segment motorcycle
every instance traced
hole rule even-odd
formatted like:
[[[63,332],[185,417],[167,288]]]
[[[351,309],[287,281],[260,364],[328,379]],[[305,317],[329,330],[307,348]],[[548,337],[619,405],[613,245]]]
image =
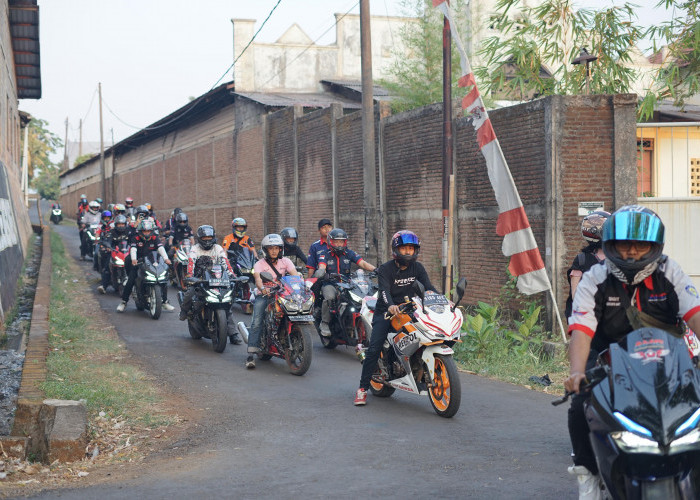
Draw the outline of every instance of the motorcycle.
[[[235,284],[240,282],[247,281],[248,277],[238,277],[230,276],[225,262],[211,263],[211,259],[202,256],[196,264],[203,264],[202,278],[187,278],[183,281],[188,285],[196,287],[193,305],[193,314],[188,319],[188,329],[191,337],[196,340],[205,337],[211,338],[214,352],[220,353],[225,350],[228,338],[227,324],[233,298]],[[178,299],[181,305],[184,294],[181,290],[178,294]]]
[[[325,276],[331,280],[327,282],[335,287],[335,297],[325,297],[325,300],[335,300],[335,309],[331,309],[331,319],[329,323],[331,335],[327,336],[322,335],[319,326],[319,322],[315,322],[316,327],[323,346],[328,349],[333,349],[338,345],[345,345],[354,346],[357,357],[362,362],[365,357],[365,349],[368,339],[368,333],[371,329],[371,321],[361,315],[361,310],[365,297],[377,297],[377,287],[371,280],[377,273],[365,274],[364,270],[359,269],[348,278],[339,274],[330,274]]]
[[[98,222],[84,226],[86,227],[82,230],[85,232],[85,240],[86,250],[85,255],[91,257],[94,261],[95,257],[95,252],[96,244],[99,240],[99,236],[97,233],[99,226]]]
[[[132,293],[134,297],[135,305],[138,311],[147,309],[150,317],[156,321],[160,316],[162,311],[162,296],[161,285],[167,284],[168,268],[163,258],[155,251],[138,263],[137,275],[135,285]]]
[[[240,277],[246,276],[250,279],[246,282],[242,282],[236,289],[235,303],[240,304],[242,311],[246,314],[252,314],[253,308],[253,298],[251,295],[251,283],[254,283],[253,270],[254,265],[257,260],[255,254],[250,248],[241,246],[234,243],[228,250],[228,257],[235,275]]]
[[[125,268],[125,261],[129,254],[129,242],[123,239],[116,248],[110,248],[110,256],[109,267],[111,279],[111,284],[115,291],[121,296],[125,285],[126,285],[127,275]]]
[[[54,207],[52,209],[50,218],[51,222],[57,225],[61,222],[63,218],[62,215],[62,209],[59,207]]]
[[[586,379],[581,385],[581,390],[591,390],[591,398],[583,405],[590,430],[590,439],[602,479],[609,494],[615,499],[700,499],[700,374],[695,361],[688,354],[688,346],[685,340],[660,329],[647,327],[633,331],[599,355],[597,366],[586,372]],[[567,392],[564,397],[552,402],[554,406],[564,403],[572,394]]]
[[[428,395],[433,408],[438,415],[447,418],[454,416],[459,409],[461,402],[461,385],[456,365],[453,358],[453,346],[459,340],[463,317],[457,306],[464,294],[466,286],[466,278],[461,278],[456,286],[457,294],[457,302],[452,307],[445,295],[435,294],[426,294],[422,284],[415,280],[414,285],[417,296],[399,305],[400,313],[394,316],[386,316],[391,322],[392,327],[379,357],[377,371],[373,374],[370,384],[370,392],[377,397],[389,397],[398,389],[420,395]]]
[[[187,286],[185,282],[186,272],[188,264],[188,257],[191,247],[191,243],[189,239],[183,239],[178,245],[174,245],[175,250],[172,261],[172,276],[171,281],[173,285],[183,291],[186,290]]]
[[[284,358],[292,375],[301,376],[310,368],[313,347],[311,335],[309,331],[313,321],[312,311],[314,302],[314,295],[305,285],[304,280],[299,276],[284,276],[271,290],[273,297],[265,311],[260,342],[261,346],[260,358],[265,361],[275,357]],[[239,322],[237,326],[239,332],[246,343],[248,342],[248,330],[243,322]],[[263,282],[270,282],[274,281],[270,273],[264,272],[260,275]]]

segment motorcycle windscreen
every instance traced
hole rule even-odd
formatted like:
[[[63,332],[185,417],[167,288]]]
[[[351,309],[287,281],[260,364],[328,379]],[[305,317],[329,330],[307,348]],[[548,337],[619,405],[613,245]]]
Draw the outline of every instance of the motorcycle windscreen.
[[[285,288],[285,294],[284,292],[285,299],[290,300],[298,304],[303,304],[310,298],[311,292],[306,287],[303,278],[300,276],[283,276],[281,281]]]
[[[608,382],[611,391],[612,411],[620,412],[633,421],[650,431],[658,442],[668,444],[674,439],[675,429],[689,418],[700,404],[700,378],[697,371],[694,367],[684,340],[659,329],[653,328],[641,328],[630,333],[618,343],[610,346],[611,375]]]
[[[240,268],[248,270],[252,270],[257,259],[254,253],[250,248],[246,247],[242,247],[239,245],[235,245],[235,249],[233,244],[229,250],[229,259],[233,265],[234,261]]]

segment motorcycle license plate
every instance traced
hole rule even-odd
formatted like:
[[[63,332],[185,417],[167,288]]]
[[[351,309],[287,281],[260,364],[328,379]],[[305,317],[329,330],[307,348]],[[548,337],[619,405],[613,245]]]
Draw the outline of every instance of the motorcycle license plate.
[[[228,287],[229,285],[229,280],[227,279],[210,279],[209,282],[209,286],[212,287]]]
[[[296,316],[289,316],[289,320],[293,322],[312,322],[313,320],[313,316],[311,315],[300,315]]]
[[[436,294],[425,294],[424,306],[439,305],[448,305],[449,303],[446,297],[442,295]]]

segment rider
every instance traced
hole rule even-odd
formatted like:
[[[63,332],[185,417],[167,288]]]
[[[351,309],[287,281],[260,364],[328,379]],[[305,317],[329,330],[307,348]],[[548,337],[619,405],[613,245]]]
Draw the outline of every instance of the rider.
[[[379,295],[374,313],[370,342],[362,368],[360,383],[354,401],[354,405],[365,405],[371,378],[376,370],[378,359],[389,332],[391,325],[390,319],[385,319],[385,312],[394,315],[401,313],[397,304],[403,303],[406,297],[414,297],[413,283],[417,280],[423,285],[426,291],[438,292],[433,286],[422,264],[417,259],[420,249],[420,241],[417,235],[411,231],[402,230],[393,235],[391,244],[393,259],[382,264],[377,270]]]
[[[129,217],[134,217],[135,215],[136,210],[134,206],[134,201],[132,197],[126,197],[125,199],[125,203],[124,203],[126,211],[127,219],[129,219]]]
[[[228,251],[231,245],[235,243],[242,247],[248,248],[255,254],[254,242],[250,237],[246,235],[247,225],[245,219],[238,217],[232,220],[232,233],[227,235],[224,239],[222,243],[223,248]]]
[[[155,233],[155,224],[150,220],[147,219],[140,222],[137,228],[137,234],[131,239],[130,258],[126,263],[128,278],[123,291],[121,303],[117,306],[117,312],[122,312],[124,311],[135,282],[138,268],[136,263],[152,252],[156,250],[169,266],[171,263],[162,244]],[[167,311],[171,311],[175,308],[167,302],[167,284],[163,284],[161,287],[163,303],[162,308]]]
[[[314,242],[310,247],[307,259],[308,276],[311,277],[317,268],[318,266],[318,258],[328,249],[327,236],[333,228],[332,222],[328,219],[324,218],[318,222],[318,228],[320,236],[320,239]]]
[[[179,245],[183,240],[188,239],[193,243],[193,232],[191,227],[188,223],[188,217],[186,213],[180,212],[175,217],[176,222],[172,227],[168,238],[169,254],[172,257],[175,252],[175,247]]]
[[[254,303],[248,342],[248,355],[245,366],[250,369],[255,368],[255,360],[253,355],[260,352],[260,338],[265,311],[270,301],[270,290],[280,278],[288,274],[294,276],[299,275],[293,263],[287,258],[282,256],[284,242],[279,234],[268,234],[263,239],[261,243],[264,258],[258,260],[254,266],[254,274],[255,284],[259,293],[256,297]],[[273,282],[264,284],[260,275],[264,272],[269,273],[273,278]]]
[[[107,235],[111,229],[112,213],[110,210],[104,210],[101,214],[100,224],[95,234],[99,237],[100,242],[101,241],[108,236]],[[104,271],[105,265],[108,264],[109,254],[105,255],[105,250],[103,250],[103,245],[99,245],[99,257],[98,261],[93,262],[93,268],[97,271]]]
[[[348,236],[344,230],[339,228],[334,228],[328,235],[328,249],[318,258],[318,269],[327,269],[327,272],[349,277],[352,263],[367,271],[374,271],[376,267],[362,259],[360,255],[347,247]],[[330,336],[330,332],[329,323],[331,319],[331,311],[335,306],[335,300],[338,294],[336,287],[331,284],[326,283],[322,287],[323,300],[322,305],[322,319],[320,325],[321,334],[325,336]]]
[[[565,382],[565,389],[574,394],[568,416],[568,426],[573,449],[574,466],[569,467],[569,473],[578,476],[579,498],[600,498],[600,481],[596,462],[589,438],[589,429],[584,412],[584,402],[590,397],[590,393],[578,393],[581,382],[585,379],[585,371],[593,367],[599,354],[634,329],[644,326],[653,326],[680,334],[681,319],[694,331],[700,331],[700,297],[690,278],[683,272],[678,264],[663,254],[665,228],[659,216],[650,209],[635,204],[619,208],[607,221],[602,230],[602,247],[606,258],[604,262],[594,266],[584,274],[574,296],[572,315],[568,318],[571,337],[569,348],[570,376]]]
[[[296,268],[305,267],[307,260],[306,255],[297,244],[298,234],[295,228],[290,227],[286,227],[279,233],[284,242],[283,256],[289,258],[294,264]]]
[[[89,210],[89,204],[87,198],[85,194],[81,194],[80,199],[78,203],[76,220],[77,220],[79,227],[80,225],[80,221],[83,214]]]
[[[163,234],[165,237],[169,237],[171,232],[174,228],[176,226],[176,222],[175,218],[178,214],[182,212],[182,209],[178,207],[173,210],[169,218],[166,222],[164,226],[164,230]]]
[[[118,215],[127,215],[125,205],[119,203],[114,205],[114,209],[113,212],[115,217]]]
[[[81,260],[84,260],[88,252],[87,245],[87,236],[86,232],[89,226],[99,224],[100,222],[99,204],[95,201],[91,201],[88,205],[88,210],[82,213],[82,214],[78,221],[80,232],[80,240],[81,244],[80,248],[81,252]]]
[[[113,227],[100,241],[100,246],[106,249],[106,251],[110,252],[104,260],[101,272],[101,283],[97,289],[100,293],[104,294],[111,282],[111,278],[109,266],[109,260],[111,257],[111,249],[117,248],[124,242],[129,242],[129,237],[126,217],[121,213],[114,218]]]
[[[580,281],[583,274],[594,265],[604,260],[605,256],[603,251],[601,238],[603,225],[610,216],[610,213],[603,211],[595,211],[584,217],[581,226],[581,233],[584,240],[588,242],[587,246],[583,248],[574,260],[571,267],[567,271],[567,276],[570,286],[569,295],[567,299],[565,313],[567,318],[571,315],[573,296]]]

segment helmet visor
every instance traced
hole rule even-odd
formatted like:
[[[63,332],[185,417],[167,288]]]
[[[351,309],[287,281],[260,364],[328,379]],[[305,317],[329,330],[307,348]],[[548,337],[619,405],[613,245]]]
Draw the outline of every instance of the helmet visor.
[[[661,221],[658,217],[648,213],[638,212],[624,212],[613,215],[603,226],[603,241],[620,240],[624,240],[643,241],[662,244],[664,243],[664,227]]]
[[[413,245],[418,246],[420,245],[419,238],[414,234],[401,234],[397,240],[396,246],[409,245]]]

